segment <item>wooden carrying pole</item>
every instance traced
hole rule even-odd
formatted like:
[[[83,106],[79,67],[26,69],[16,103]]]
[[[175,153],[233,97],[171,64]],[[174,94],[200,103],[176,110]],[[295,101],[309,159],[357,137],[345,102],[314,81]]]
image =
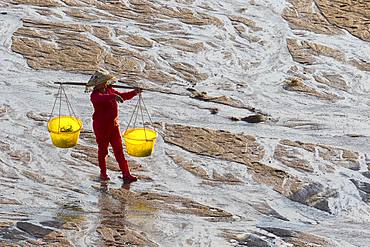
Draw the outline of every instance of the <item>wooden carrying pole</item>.
[[[135,89],[137,88],[142,90],[143,91],[147,91],[161,93],[177,95],[181,95],[178,93],[167,91],[167,92],[154,89],[149,89],[138,87],[128,86],[112,84],[111,87],[116,88],[131,89]],[[65,85],[71,85],[82,86],[86,86],[86,83],[80,82],[54,82],[54,84]],[[123,81],[118,80],[118,82],[124,83],[123,82]]]
[[[54,84],[65,85],[71,85],[82,86],[86,86],[86,83],[80,82],[54,82]],[[131,89],[135,89],[135,87],[126,86],[122,85],[111,85],[112,87],[117,88]]]

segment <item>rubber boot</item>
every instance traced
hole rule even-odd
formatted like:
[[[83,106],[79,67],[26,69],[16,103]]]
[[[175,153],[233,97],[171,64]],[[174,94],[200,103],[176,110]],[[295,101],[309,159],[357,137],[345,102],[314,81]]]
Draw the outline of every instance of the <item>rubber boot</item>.
[[[110,178],[107,174],[101,173],[100,174],[100,180],[103,181],[109,181],[110,179]]]
[[[127,174],[122,174],[124,182],[127,183],[129,183],[134,182],[138,180],[136,176],[131,175],[130,173],[125,173]]]
[[[129,183],[137,181],[137,177],[134,176],[130,174],[130,173],[127,160],[124,160],[124,162],[121,162],[119,165],[122,172],[122,177],[125,183]]]

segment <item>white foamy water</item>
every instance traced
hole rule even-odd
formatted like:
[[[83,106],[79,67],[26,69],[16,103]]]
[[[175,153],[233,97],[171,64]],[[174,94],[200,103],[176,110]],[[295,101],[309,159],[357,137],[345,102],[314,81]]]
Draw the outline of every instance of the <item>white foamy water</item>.
[[[318,62],[310,67],[321,73],[340,74],[349,86],[348,92],[326,87],[344,99],[333,103],[300,93],[283,90],[283,81],[289,77],[288,72],[291,66],[301,66],[293,61],[286,44],[286,38],[304,39],[338,49],[348,56],[369,61],[369,44],[347,33],[332,36],[292,30],[280,15],[286,5],[285,1],[214,1],[153,1],[153,3],[171,8],[184,7],[224,20],[224,26],[207,25],[203,26],[185,24],[176,19],[161,19],[165,23],[177,23],[187,35],[162,31],[152,32],[144,30],[132,20],[100,22],[96,20],[79,22],[100,25],[111,28],[122,28],[127,32],[140,35],[148,39],[154,39],[162,37],[185,38],[193,42],[203,42],[205,49],[197,53],[185,52],[169,46],[156,43],[153,47],[141,52],[162,67],[164,72],[171,72],[170,63],[179,62],[190,64],[208,75],[208,79],[197,83],[194,88],[214,96],[227,96],[232,97],[271,116],[274,121],[256,124],[230,121],[229,117],[244,117],[251,114],[248,110],[214,103],[199,101],[190,97],[156,92],[144,91],[143,96],[154,121],[180,124],[254,135],[266,151],[263,161],[273,160],[274,147],[282,139],[328,145],[360,153],[360,170],[356,171],[338,166],[333,173],[322,173],[319,168],[330,163],[307,152],[303,158],[313,165],[315,172],[311,173],[298,171],[274,160],[272,166],[338,191],[338,195],[329,199],[332,214],[292,201],[266,185],[256,183],[245,165],[190,153],[178,147],[165,143],[160,136],[154,154],[149,158],[137,159],[147,170],[153,181],[147,182],[140,181],[132,184],[130,190],[137,192],[154,191],[190,198],[200,203],[225,210],[233,215],[233,221],[223,221],[215,222],[193,215],[158,212],[150,216],[126,207],[126,219],[132,228],[145,233],[147,237],[161,246],[237,246],[239,242],[222,237],[225,231],[242,236],[253,233],[269,234],[260,228],[273,227],[314,234],[330,239],[333,246],[370,246],[370,205],[363,201],[351,178],[370,184],[370,179],[362,175],[367,169],[370,134],[369,108],[370,98],[369,73],[358,69],[351,65],[323,56],[317,58]],[[1,12],[7,12],[0,15],[0,97],[0,129],[0,146],[4,147],[0,153],[0,198],[13,199],[19,202],[14,204],[1,204],[0,221],[13,222],[24,220],[36,223],[75,213],[71,208],[80,208],[85,212],[79,221],[82,227],[77,231],[64,231],[68,238],[75,246],[94,246],[101,242],[95,228],[101,220],[101,203],[114,203],[112,199],[105,199],[94,180],[98,173],[98,167],[70,156],[71,150],[57,149],[51,143],[45,122],[38,122],[26,116],[28,112],[50,113],[57,88],[53,81],[86,81],[90,76],[60,71],[31,69],[23,56],[12,51],[12,35],[22,24],[21,18],[40,20],[62,21],[56,17],[39,15],[36,10],[48,8],[25,5],[12,5],[0,0]],[[220,174],[233,173],[244,183],[210,185],[177,165],[165,154],[166,149],[201,163],[202,167],[211,173],[215,170]],[[78,116],[83,120],[85,129],[90,130],[92,109],[88,94],[83,94],[83,88],[67,87],[67,92]],[[243,16],[254,21],[261,30],[251,31],[248,27],[244,34],[239,36],[228,17],[234,15]],[[136,102],[132,101],[120,106],[121,130],[125,129]],[[269,238],[263,237],[268,246],[293,246],[271,234]],[[191,84],[180,78],[172,87],[173,92],[183,93]],[[77,21],[61,12],[69,8],[65,6],[50,10],[62,16],[63,21],[73,23]],[[257,205],[274,210],[286,220],[260,213]],[[122,184],[117,172],[109,171],[113,181],[109,188],[120,188]],[[210,115],[207,107],[218,107],[218,115]],[[287,127],[290,123],[307,122],[307,126]],[[116,37],[111,38],[122,43],[122,47],[134,49]],[[35,180],[27,172],[40,175]],[[0,235],[0,239],[12,242],[4,235]],[[85,10],[94,10],[87,6]]]

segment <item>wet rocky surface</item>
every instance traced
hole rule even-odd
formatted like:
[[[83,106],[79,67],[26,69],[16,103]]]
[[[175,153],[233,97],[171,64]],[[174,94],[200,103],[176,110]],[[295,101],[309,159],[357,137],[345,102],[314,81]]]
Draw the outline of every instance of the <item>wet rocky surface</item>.
[[[217,1],[213,2],[181,1],[14,0],[0,2],[1,60],[0,125],[0,189],[0,246],[343,246],[366,246],[369,241],[370,163],[368,149],[368,101],[369,55],[364,51],[370,39],[368,14],[369,4],[365,1],[296,1]],[[84,81],[100,65],[110,70],[127,85],[142,87],[159,136],[152,157],[141,159],[127,156],[132,173],[139,178],[139,183],[125,184],[118,176],[120,172],[111,149],[106,163],[111,182],[99,182],[98,177],[97,145],[91,127],[91,106],[87,95],[80,87],[68,91],[84,123],[77,145],[70,149],[56,149],[51,143],[47,131],[50,110],[57,88],[52,81]],[[120,111],[123,132],[134,104],[125,102]]]

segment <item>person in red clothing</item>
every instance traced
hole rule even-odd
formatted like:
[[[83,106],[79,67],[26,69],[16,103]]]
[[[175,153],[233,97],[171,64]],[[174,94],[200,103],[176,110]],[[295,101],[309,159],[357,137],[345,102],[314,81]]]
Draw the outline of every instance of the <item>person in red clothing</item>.
[[[122,140],[119,127],[118,106],[118,102],[122,104],[124,100],[128,100],[141,93],[140,89],[136,89],[129,92],[119,92],[112,88],[111,85],[116,79],[106,69],[98,69],[92,76],[86,85],[86,87],[93,87],[93,88],[90,98],[94,108],[94,112],[92,117],[93,121],[93,128],[98,146],[98,159],[100,170],[100,179],[104,181],[111,180],[107,174],[106,159],[108,152],[108,147],[111,143],[115,158],[120,168],[124,182],[132,182],[137,181],[136,177],[130,174],[127,160],[125,158],[122,147]]]

